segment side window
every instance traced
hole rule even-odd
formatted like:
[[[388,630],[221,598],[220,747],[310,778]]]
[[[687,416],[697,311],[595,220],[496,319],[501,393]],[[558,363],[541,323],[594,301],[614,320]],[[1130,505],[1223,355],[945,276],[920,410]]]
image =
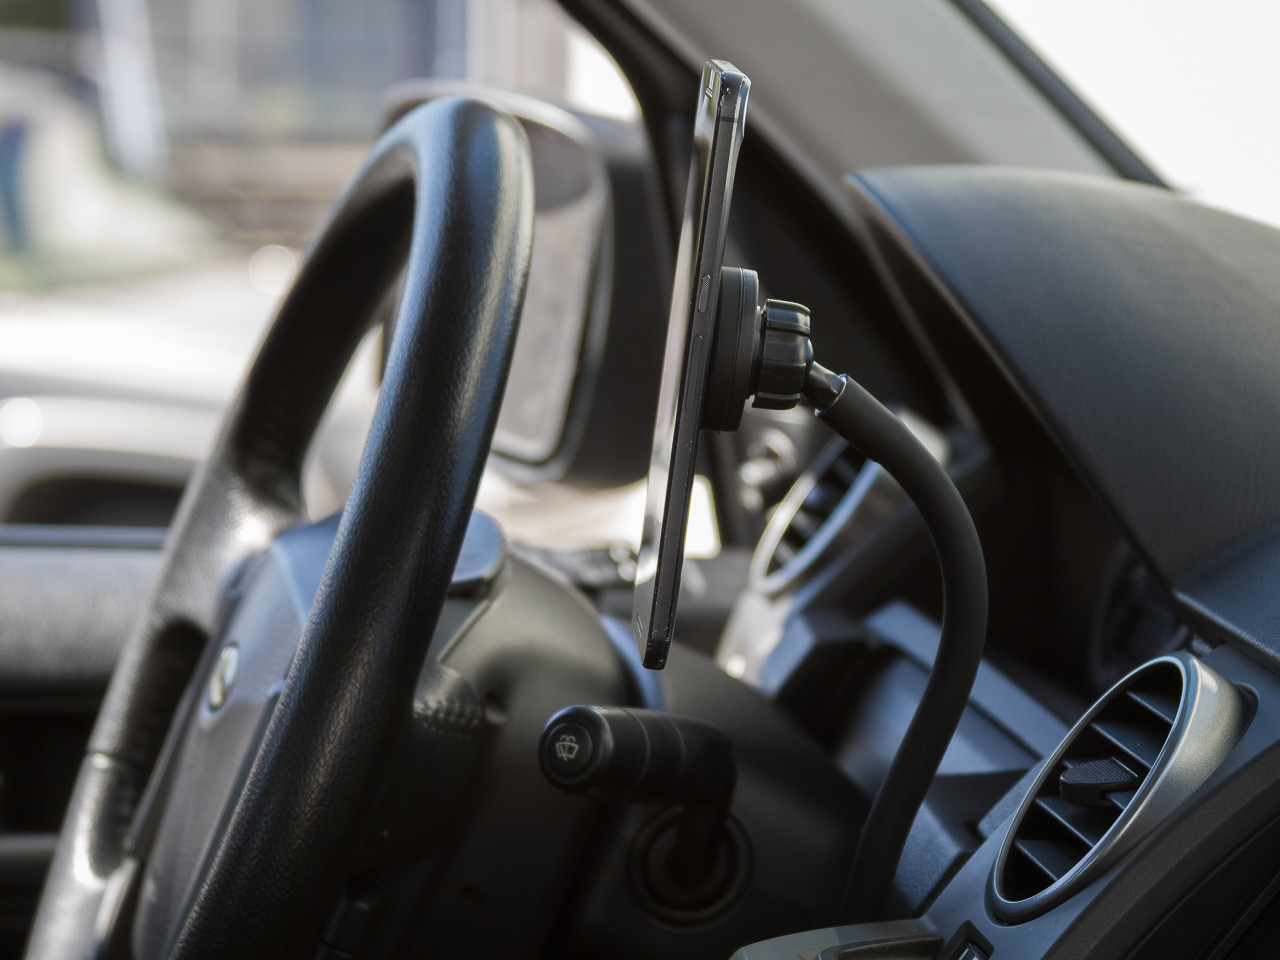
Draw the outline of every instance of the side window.
[[[0,501],[0,522],[165,524],[191,470],[212,445],[220,417],[294,272],[311,231],[364,158],[382,123],[387,89],[401,81],[430,76],[521,89],[620,118],[637,115],[630,89],[604,51],[551,0],[130,0],[36,1],[0,5],[0,336],[11,348],[0,355]],[[353,364],[317,442],[304,487],[317,513],[331,509],[345,499],[377,386],[377,343],[369,342]],[[89,516],[81,507],[89,502],[114,506]]]

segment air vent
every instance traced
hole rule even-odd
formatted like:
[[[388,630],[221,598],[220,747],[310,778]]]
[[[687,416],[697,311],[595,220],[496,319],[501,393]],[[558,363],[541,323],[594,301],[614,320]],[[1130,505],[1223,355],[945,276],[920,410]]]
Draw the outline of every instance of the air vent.
[[[906,498],[896,483],[876,464],[867,460],[838,437],[826,445],[773,512],[752,561],[751,576],[755,588],[767,594],[777,593],[805,572],[872,530],[900,507]],[[898,414],[940,462],[945,464],[950,449],[945,437],[932,426],[904,410]]]
[[[841,506],[857,481],[866,461],[844,441],[837,439],[824,448],[814,462],[796,482],[774,513],[755,558],[761,576],[770,577],[797,560]]]
[[[992,895],[996,911],[1008,920],[1025,920],[1057,905],[1120,860],[1208,778],[1234,744],[1242,724],[1242,700],[1233,686],[1191,656],[1178,653],[1149,662],[1120,681],[1091,708],[1050,758],[1023,803],[1004,842],[992,876]]]

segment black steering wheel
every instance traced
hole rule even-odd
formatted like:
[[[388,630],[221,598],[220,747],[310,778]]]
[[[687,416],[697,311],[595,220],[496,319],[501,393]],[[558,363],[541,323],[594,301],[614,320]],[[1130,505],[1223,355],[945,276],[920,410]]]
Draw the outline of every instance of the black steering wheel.
[[[253,363],[213,453],[189,486],[170,535],[162,573],[148,610],[120,659],[90,740],[28,947],[29,960],[78,960],[132,951],[137,956],[289,957],[311,953],[356,852],[410,704],[463,540],[501,400],[523,297],[534,227],[532,173],[525,136],[514,118],[476,100],[446,99],[416,109],[386,133],[320,232]],[[235,579],[275,536],[305,521],[299,488],[303,457],[338,379],[402,268],[406,277],[378,405],[358,473],[300,643],[271,674],[268,659],[212,642],[240,597]],[[234,715],[219,708],[232,682],[258,705]],[[210,748],[191,756],[183,738],[199,735]]]

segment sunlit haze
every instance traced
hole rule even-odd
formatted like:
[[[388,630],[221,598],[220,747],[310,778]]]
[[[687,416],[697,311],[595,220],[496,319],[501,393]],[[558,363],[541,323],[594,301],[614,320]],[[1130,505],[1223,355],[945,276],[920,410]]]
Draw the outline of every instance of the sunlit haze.
[[[1217,3],[1133,0],[995,0],[990,4],[1173,185],[1204,201],[1280,226],[1280,128],[1276,121],[1280,82],[1280,62],[1275,49],[1280,32],[1280,4],[1270,0],[1221,0]]]

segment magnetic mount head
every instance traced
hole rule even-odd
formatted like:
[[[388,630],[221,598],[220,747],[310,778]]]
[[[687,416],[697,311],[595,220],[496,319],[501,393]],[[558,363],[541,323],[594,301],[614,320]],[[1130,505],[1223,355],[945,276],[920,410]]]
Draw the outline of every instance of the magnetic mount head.
[[[802,400],[805,379],[813,363],[809,309],[801,304],[771,300],[760,302],[759,277],[753,270],[725,268],[721,271],[721,285],[702,422],[703,428],[720,431],[737,430],[747,399],[754,397],[753,406],[768,409],[790,409]]]

